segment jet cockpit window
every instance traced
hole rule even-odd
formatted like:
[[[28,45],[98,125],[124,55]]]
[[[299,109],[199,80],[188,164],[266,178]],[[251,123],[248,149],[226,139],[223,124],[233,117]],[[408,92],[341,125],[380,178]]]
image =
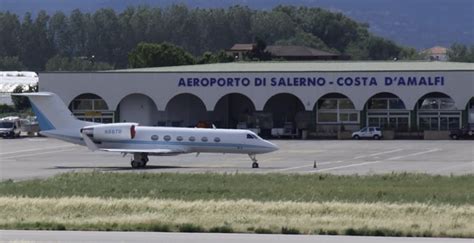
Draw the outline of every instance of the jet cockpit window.
[[[164,138],[165,141],[170,141],[171,139],[172,138],[168,135],[164,136]]]
[[[257,139],[257,137],[255,135],[251,134],[247,134],[247,139]]]

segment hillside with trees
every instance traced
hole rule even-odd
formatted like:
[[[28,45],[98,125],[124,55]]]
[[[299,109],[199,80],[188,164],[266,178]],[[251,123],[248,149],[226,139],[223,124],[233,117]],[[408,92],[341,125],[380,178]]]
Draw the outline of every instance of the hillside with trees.
[[[319,7],[335,12],[340,12],[359,22],[368,23],[370,32],[382,37],[392,40],[403,45],[414,47],[421,50],[435,46],[443,46],[447,47],[455,43],[460,43],[466,45],[472,44],[474,40],[474,1],[470,0],[359,0],[263,0],[256,1],[238,0],[113,0],[26,0],[0,0],[1,9],[5,9],[22,16],[29,11],[36,15],[40,10],[44,10],[51,14],[61,11],[68,13],[75,9],[79,9],[84,12],[94,12],[101,8],[108,7],[120,13],[131,5],[149,5],[155,7],[168,7],[179,2],[193,8],[226,8],[236,5],[245,5],[253,9],[268,10],[280,5],[291,5],[296,6]]]
[[[119,14],[112,9],[103,8],[91,13],[85,13],[75,9],[68,15],[62,12],[56,12],[50,16],[46,11],[41,11],[34,17],[27,12],[21,20],[18,15],[8,12],[0,12],[0,64],[5,63],[0,69],[12,68],[36,71],[69,70],[93,70],[130,67],[129,55],[141,42],[154,43],[166,42],[180,47],[202,61],[205,53],[209,58],[209,52],[216,53],[229,48],[236,43],[253,43],[257,38],[262,40],[267,44],[281,43],[302,45],[349,55],[358,60],[386,60],[395,58],[402,59],[413,58],[416,54],[415,49],[402,47],[392,41],[370,34],[367,25],[361,24],[343,15],[318,8],[286,6],[279,6],[269,11],[255,10],[241,6],[211,9],[191,8],[184,5],[174,5],[164,8],[144,6],[127,8]]]

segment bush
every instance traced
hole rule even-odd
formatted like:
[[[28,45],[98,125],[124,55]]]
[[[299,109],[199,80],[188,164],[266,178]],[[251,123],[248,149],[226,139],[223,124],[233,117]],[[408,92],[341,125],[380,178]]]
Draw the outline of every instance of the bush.
[[[214,227],[209,230],[209,232],[218,233],[232,233],[234,232],[232,228],[229,226],[217,226],[219,227]]]
[[[292,228],[282,227],[281,229],[281,233],[284,234],[300,234],[300,231],[298,229],[294,228]]]
[[[273,232],[269,229],[258,227],[260,228],[256,228],[255,231],[255,233],[260,234],[272,234]]]
[[[0,114],[6,113],[10,113],[15,111],[14,107],[6,104],[0,104]]]
[[[204,229],[200,226],[189,223],[185,223],[185,224],[178,225],[178,230],[181,232],[204,232]]]

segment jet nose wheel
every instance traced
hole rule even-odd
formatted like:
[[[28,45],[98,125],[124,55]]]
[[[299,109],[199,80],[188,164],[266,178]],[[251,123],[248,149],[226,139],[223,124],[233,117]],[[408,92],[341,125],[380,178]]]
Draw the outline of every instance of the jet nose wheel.
[[[253,161],[252,166],[252,168],[259,168],[259,165],[257,161],[256,156],[255,154],[248,154],[252,161]]]

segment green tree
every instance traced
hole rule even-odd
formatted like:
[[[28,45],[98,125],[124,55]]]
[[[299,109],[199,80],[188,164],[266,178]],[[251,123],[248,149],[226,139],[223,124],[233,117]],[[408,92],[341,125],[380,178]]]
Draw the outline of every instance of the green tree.
[[[197,64],[219,63],[221,63],[234,62],[234,57],[230,55],[229,55],[223,50],[221,50],[215,54],[211,52],[206,52],[201,56],[197,62]]]
[[[448,56],[449,61],[458,62],[474,62],[474,44],[469,47],[458,43],[454,43],[449,49],[447,54]]]
[[[64,13],[60,12],[56,12],[49,20],[48,29],[48,38],[52,44],[56,54],[63,56],[67,56],[69,57],[73,55],[73,48],[70,29],[69,25],[69,21],[67,17]]]
[[[105,70],[109,70],[113,69],[113,66],[107,63],[103,62],[94,62],[93,60],[85,58],[74,58],[55,56],[48,61],[46,65],[46,71],[90,71]]]
[[[37,16],[34,22],[33,21],[30,13],[26,13],[21,27],[20,44],[21,42],[20,59],[27,68],[34,71],[43,70],[47,61],[54,53],[54,49],[50,40],[47,33],[48,29],[48,23],[49,17],[45,11],[40,11]]]
[[[144,42],[138,44],[136,48],[131,51],[129,55],[129,64],[132,68],[155,67],[166,66],[187,65],[194,64],[195,60],[193,56],[182,48],[169,43],[156,44],[154,43],[142,43]]]
[[[393,42],[380,37],[373,36],[369,36],[368,38],[361,41],[350,43],[346,49],[344,54],[351,55],[352,59],[359,60],[390,60],[403,58],[403,55],[408,55],[410,52],[404,52],[404,50]]]
[[[253,16],[252,21],[251,32],[253,36],[258,37],[268,42],[268,43],[272,43],[280,39],[285,39],[294,36],[296,28],[296,25],[292,18],[287,14],[283,12],[274,10],[270,12],[262,11],[264,12],[256,12]]]
[[[27,97],[21,96],[12,96],[12,101],[17,111],[22,111],[31,108],[31,105]],[[32,85],[34,86],[29,85],[25,87],[22,85],[18,85],[13,91],[12,93],[16,93],[33,92],[37,92],[38,90],[38,86],[36,85]]]
[[[88,33],[90,26],[90,15],[84,15],[80,10],[76,9],[71,12],[69,19],[69,26],[68,30],[69,34],[69,37],[71,41],[71,56],[86,56],[90,54],[87,48],[89,41],[88,37]]]
[[[295,35],[287,39],[280,40],[275,42],[276,45],[292,45],[305,46],[313,48],[320,50],[323,50],[337,53],[338,51],[330,48],[319,38],[310,33],[307,33],[303,31],[299,30]]]
[[[7,57],[0,57],[0,70],[5,71],[14,71],[12,70],[18,71],[25,70],[25,66],[23,64],[19,59],[17,56],[13,57],[5,56]]]
[[[211,62],[218,61],[212,53],[229,48],[236,43],[250,43],[258,37],[270,44],[304,45],[319,49],[352,55],[353,59],[376,60],[384,60],[393,58],[412,59],[418,58],[413,49],[402,47],[391,41],[375,36],[369,32],[369,26],[352,20],[340,13],[336,13],[318,8],[287,6],[279,6],[271,10],[252,10],[247,7],[235,6],[226,9],[216,8],[212,9],[190,8],[184,5],[173,5],[163,8],[146,6],[130,7],[119,13],[111,9],[100,9],[91,13],[83,13],[77,9],[68,14],[57,12],[50,16],[41,10],[33,20],[31,13],[26,13],[20,22],[18,15],[0,11],[0,57],[18,57],[18,61],[31,70],[44,70],[47,62],[55,56],[70,58],[66,60],[53,59],[54,62],[63,62],[68,64],[55,65],[49,64],[50,68],[63,70],[73,62],[80,66],[66,69],[85,69],[78,61],[95,55],[96,63],[108,63],[117,68],[125,68],[129,63],[129,54],[140,42],[153,43],[169,42],[180,47],[196,56],[202,56],[203,62]],[[465,49],[454,45],[452,56],[455,61],[471,60],[472,47]],[[253,53],[251,58],[262,60],[269,59],[262,53]]]
[[[120,58],[120,43],[123,41],[120,37],[120,31],[121,31],[117,16],[113,9],[100,9],[93,14],[91,18],[90,26],[88,29],[87,50],[86,56],[95,56],[97,61],[110,63],[114,66]]]
[[[8,12],[0,12],[0,57],[7,56],[18,56],[19,52],[20,28],[20,23],[17,15],[11,13],[7,11]]]
[[[248,43],[252,41],[251,29],[252,23],[252,19],[253,11],[248,7],[244,6],[240,6],[236,5],[238,6],[233,6],[228,9],[226,14],[228,21],[228,25],[226,26],[231,33],[231,43],[227,47],[235,43]]]

